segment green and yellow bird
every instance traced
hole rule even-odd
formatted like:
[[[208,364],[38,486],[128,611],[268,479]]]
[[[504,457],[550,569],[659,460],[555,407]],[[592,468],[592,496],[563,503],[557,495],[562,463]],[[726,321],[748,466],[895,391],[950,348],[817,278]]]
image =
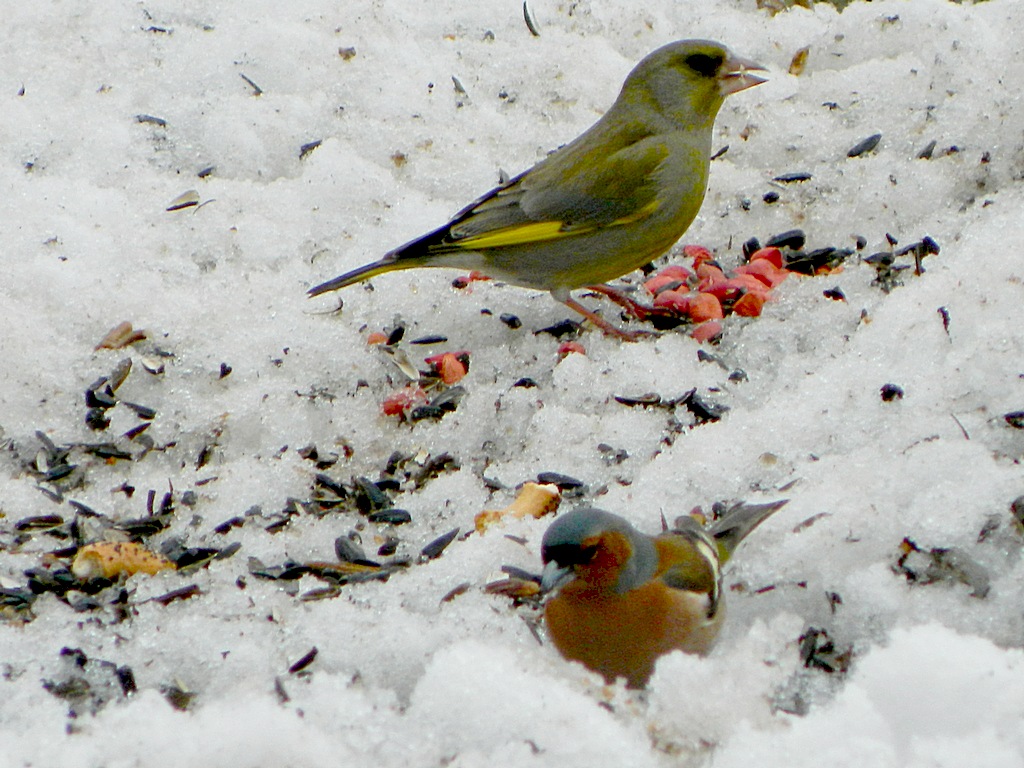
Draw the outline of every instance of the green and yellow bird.
[[[750,70],[764,70],[759,64],[737,56],[716,41],[684,40],[667,44],[645,57],[629,74],[615,102],[601,118],[583,134],[526,171],[494,189],[458,213],[448,224],[387,253],[384,257],[309,289],[309,296],[320,295],[390,271],[426,267],[444,267],[473,270],[518,286],[543,290],[610,333],[629,337],[572,299],[570,290],[593,286],[608,293],[605,282],[632,271],[667,252],[686,231],[701,207],[708,181],[713,122],[726,96],[766,81]]]

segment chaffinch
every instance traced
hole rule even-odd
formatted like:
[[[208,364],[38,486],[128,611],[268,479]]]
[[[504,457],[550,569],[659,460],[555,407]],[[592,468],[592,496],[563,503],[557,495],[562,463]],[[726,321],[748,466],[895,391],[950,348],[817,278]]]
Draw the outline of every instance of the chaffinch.
[[[562,654],[602,674],[609,683],[622,676],[632,688],[644,687],[659,657],[674,650],[702,654],[710,650],[724,619],[721,568],[741,541],[764,520],[788,502],[783,500],[764,504],[737,504],[706,528],[690,515],[676,519],[674,528],[654,537],[642,534],[620,516],[594,508],[577,509],[558,518],[547,530],[542,540],[542,590],[558,592],[546,602],[545,617],[551,639]]]

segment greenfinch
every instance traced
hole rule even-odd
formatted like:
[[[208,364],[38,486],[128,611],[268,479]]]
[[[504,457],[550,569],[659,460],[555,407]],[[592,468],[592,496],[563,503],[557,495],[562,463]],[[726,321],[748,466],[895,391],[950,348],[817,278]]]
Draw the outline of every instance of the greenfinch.
[[[735,55],[717,41],[685,40],[667,44],[642,59],[627,77],[615,102],[594,126],[529,169],[497,187],[459,212],[448,224],[387,253],[384,257],[309,289],[310,297],[336,290],[386,272],[421,267],[444,267],[474,270],[518,286],[546,291],[608,332],[629,337],[572,299],[571,290],[592,286],[609,293],[604,283],[627,273],[664,254],[682,236],[699,211],[707,187],[714,120],[726,96],[766,81],[750,71],[765,68]]]
[[[559,517],[543,535],[541,555],[544,563],[542,590],[556,593],[545,605],[545,617],[550,637],[562,655],[602,674],[609,683],[622,676],[630,687],[644,687],[660,656],[675,650],[699,654],[706,653],[714,643],[725,617],[721,569],[738,545],[753,529],[788,502],[782,500],[763,504],[736,504],[705,529],[691,516],[677,518],[674,529],[653,537],[640,533],[623,517],[593,508],[577,509]]]

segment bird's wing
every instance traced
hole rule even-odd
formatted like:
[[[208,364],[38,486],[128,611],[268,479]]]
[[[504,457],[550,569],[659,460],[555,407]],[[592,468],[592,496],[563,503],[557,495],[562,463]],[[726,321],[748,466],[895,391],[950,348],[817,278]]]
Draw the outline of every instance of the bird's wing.
[[[602,227],[621,225],[641,220],[653,214],[659,204],[655,174],[667,155],[667,148],[654,137],[648,137],[596,158],[591,153],[573,152],[575,144],[565,148],[533,168],[491,191],[460,212],[448,225],[402,247],[394,253],[399,258],[410,258],[456,251],[485,249],[534,244],[593,231]]]
[[[755,504],[742,502],[735,504],[722,514],[721,518],[708,527],[708,532],[715,542],[721,562],[725,563],[745,537],[771,515],[788,503],[788,498],[767,503]]]
[[[670,531],[655,538],[662,570],[659,576],[665,584],[674,589],[704,593],[716,600],[719,574],[717,553],[711,540],[701,530],[687,530],[685,531]]]

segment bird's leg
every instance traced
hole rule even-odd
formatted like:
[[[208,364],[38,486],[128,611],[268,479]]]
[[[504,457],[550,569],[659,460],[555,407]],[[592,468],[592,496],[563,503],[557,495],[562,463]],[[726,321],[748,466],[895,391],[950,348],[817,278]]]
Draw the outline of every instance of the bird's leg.
[[[567,293],[563,296],[556,296],[556,299],[571,309],[579,313],[607,334],[617,337],[625,341],[633,342],[648,334],[644,332],[631,332],[620,329],[616,327],[595,313],[587,309],[572,298]]]
[[[630,298],[620,291],[606,284],[598,284],[594,285],[586,286],[586,289],[603,295],[607,297],[617,304],[622,307],[631,315],[638,320],[643,321],[647,320],[651,315],[659,314],[658,308],[641,304]]]

